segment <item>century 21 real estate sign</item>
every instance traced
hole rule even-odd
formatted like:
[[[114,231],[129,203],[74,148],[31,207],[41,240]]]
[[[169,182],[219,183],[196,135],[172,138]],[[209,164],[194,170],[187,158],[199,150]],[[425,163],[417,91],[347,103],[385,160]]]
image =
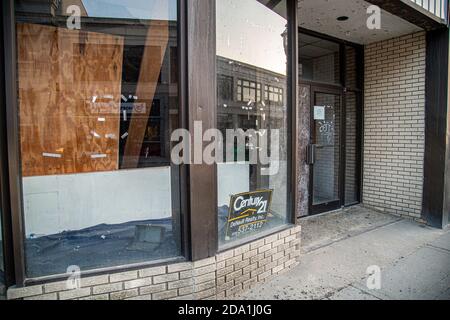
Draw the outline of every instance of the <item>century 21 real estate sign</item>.
[[[243,193],[231,196],[229,213],[228,218],[225,239],[230,240],[244,234],[252,232],[261,229],[267,221],[272,199],[273,190],[261,190],[258,191]]]

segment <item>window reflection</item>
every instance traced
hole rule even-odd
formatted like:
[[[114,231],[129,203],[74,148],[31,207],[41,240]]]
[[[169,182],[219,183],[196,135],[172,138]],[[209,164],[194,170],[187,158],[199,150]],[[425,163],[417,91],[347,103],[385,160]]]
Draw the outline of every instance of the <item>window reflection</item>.
[[[274,86],[266,85],[265,88],[264,94],[266,103],[272,103],[270,102],[281,104],[283,104],[284,100],[284,96],[283,92],[284,92],[283,88],[276,87]]]
[[[268,154],[279,152],[279,169],[275,175],[263,175],[264,165],[250,163],[250,152],[261,148],[248,139],[244,146],[231,142],[234,147],[235,157],[230,161],[218,164],[218,203],[219,225],[219,243],[221,247],[232,245],[251,237],[272,230],[287,223],[288,210],[287,205],[287,108],[285,95],[287,86],[287,61],[285,44],[287,39],[286,1],[279,1],[274,5],[273,1],[239,0],[217,0],[217,44],[218,126],[225,138],[227,129],[255,130],[257,136],[265,131],[268,136],[276,130],[280,133],[279,143],[268,142]],[[251,208],[239,217],[234,216],[232,201],[241,194],[245,197],[268,199],[270,205],[267,214],[259,214],[259,210]],[[245,161],[239,162],[237,155],[245,147]]]
[[[234,78],[230,76],[219,74],[218,77],[218,85],[217,83],[218,91],[218,99],[224,102],[230,101],[234,99],[233,95],[234,89],[233,91],[234,83]],[[241,90],[240,95],[242,95],[242,91]]]
[[[170,133],[178,127],[178,93],[177,0],[115,1],[65,0],[52,2],[39,0],[34,2],[16,0],[19,109],[25,224],[27,277],[36,277],[65,273],[68,266],[77,265],[82,271],[144,262],[180,256],[179,206],[177,202],[179,190],[178,168],[170,163]],[[81,30],[69,23],[70,7],[76,5],[81,13]]]
[[[262,84],[251,81],[245,80],[238,80],[237,85],[237,100],[241,102],[260,102],[261,100],[261,85]]]

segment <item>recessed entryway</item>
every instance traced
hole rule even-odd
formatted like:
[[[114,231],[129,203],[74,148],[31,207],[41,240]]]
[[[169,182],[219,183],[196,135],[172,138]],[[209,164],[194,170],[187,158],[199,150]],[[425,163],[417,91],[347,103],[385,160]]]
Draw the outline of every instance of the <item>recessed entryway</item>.
[[[304,196],[300,199],[303,208],[308,209],[302,211],[303,216],[317,214],[334,210],[359,203],[361,198],[361,173],[362,91],[363,47],[303,29],[299,30],[299,107],[303,129],[300,138],[300,149],[304,156],[304,163],[300,163],[300,175],[302,176],[301,191]]]

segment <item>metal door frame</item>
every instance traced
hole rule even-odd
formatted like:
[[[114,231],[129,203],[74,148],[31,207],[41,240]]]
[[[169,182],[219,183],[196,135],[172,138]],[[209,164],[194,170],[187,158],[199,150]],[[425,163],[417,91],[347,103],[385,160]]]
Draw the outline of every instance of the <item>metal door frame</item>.
[[[314,170],[313,168],[314,164],[310,164],[309,181],[309,215],[314,215],[339,209],[344,205],[345,201],[345,130],[345,116],[346,118],[345,109],[345,93],[343,89],[332,88],[328,86],[319,86],[315,85],[311,87],[311,97],[310,101],[311,105],[310,112],[310,121],[311,125],[310,130],[310,145],[314,145],[315,129],[314,110],[316,93],[320,93],[336,95],[340,97],[340,128],[339,137],[340,141],[339,146],[339,162],[338,183],[338,192],[339,200],[334,201],[317,205],[313,205],[314,185]]]

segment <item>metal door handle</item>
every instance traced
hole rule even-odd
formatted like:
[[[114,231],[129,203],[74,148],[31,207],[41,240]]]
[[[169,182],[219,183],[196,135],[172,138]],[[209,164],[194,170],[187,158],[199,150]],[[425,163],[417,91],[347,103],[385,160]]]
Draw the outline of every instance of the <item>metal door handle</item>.
[[[307,146],[306,155],[306,161],[308,165],[314,165],[315,161],[315,157],[316,149],[317,146],[315,144],[311,144]]]

